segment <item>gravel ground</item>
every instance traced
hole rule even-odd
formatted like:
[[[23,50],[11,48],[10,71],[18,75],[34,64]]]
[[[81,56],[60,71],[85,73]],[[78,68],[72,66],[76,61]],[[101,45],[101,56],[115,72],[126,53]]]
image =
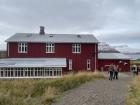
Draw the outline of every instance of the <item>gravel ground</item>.
[[[63,97],[57,102],[52,104],[53,105],[125,105],[125,100],[127,89],[128,84],[131,79],[131,76],[127,74],[120,74],[119,80],[117,80],[109,81],[108,79],[102,80],[98,80],[92,81],[83,85],[79,87],[68,91],[64,93]]]

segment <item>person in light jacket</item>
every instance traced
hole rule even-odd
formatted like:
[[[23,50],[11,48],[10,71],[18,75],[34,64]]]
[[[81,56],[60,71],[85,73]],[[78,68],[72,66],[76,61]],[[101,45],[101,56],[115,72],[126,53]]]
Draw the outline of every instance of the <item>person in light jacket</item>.
[[[118,74],[119,70],[118,72],[118,66],[114,65],[114,79],[118,79]]]

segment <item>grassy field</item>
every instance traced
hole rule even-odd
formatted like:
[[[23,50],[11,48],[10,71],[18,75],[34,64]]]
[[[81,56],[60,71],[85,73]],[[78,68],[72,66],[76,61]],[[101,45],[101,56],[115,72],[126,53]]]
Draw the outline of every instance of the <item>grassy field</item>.
[[[86,73],[70,74],[62,78],[56,79],[46,79],[30,80],[32,79],[24,80],[0,80],[0,105],[50,105],[51,103],[56,101],[62,94],[64,92],[68,90],[76,87],[82,84],[95,79],[100,78],[104,78],[104,76],[100,73],[96,72],[98,73]]]
[[[134,78],[134,79],[130,85],[128,92],[127,99],[126,103],[127,101],[127,104],[125,105],[140,105],[140,77],[138,77]]]

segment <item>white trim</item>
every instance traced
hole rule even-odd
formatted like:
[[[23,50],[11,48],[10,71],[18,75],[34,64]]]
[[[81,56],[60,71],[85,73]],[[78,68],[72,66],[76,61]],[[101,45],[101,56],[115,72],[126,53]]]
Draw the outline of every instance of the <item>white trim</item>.
[[[69,70],[72,70],[72,59],[69,59],[69,63],[68,61],[69,66]]]
[[[46,53],[55,53],[55,44],[53,43],[46,43]]]
[[[91,59],[87,59],[87,70],[91,70]]]
[[[9,44],[8,42],[7,45],[7,52],[8,54],[7,54],[9,58]]]
[[[0,77],[0,79],[30,79],[35,78],[35,79],[48,78],[62,78],[62,76],[44,76],[46,77],[40,76],[36,77],[30,76],[32,77]]]
[[[72,44],[72,53],[81,53],[81,44]]]
[[[27,53],[28,51],[28,44],[24,42],[19,42],[18,45],[18,53]]]
[[[54,68],[56,67],[52,68],[41,67],[33,68],[29,67],[25,68],[24,67],[22,68],[0,68],[0,78],[6,79],[7,78],[55,78],[62,77],[62,68],[58,67]],[[3,76],[1,75],[1,71],[3,71]]]

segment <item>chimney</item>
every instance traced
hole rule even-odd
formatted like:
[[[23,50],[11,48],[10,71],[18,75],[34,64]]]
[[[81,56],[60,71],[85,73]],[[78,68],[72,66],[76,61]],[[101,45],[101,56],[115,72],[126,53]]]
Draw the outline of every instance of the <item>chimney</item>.
[[[45,33],[44,29],[46,28],[44,26],[40,26],[40,33],[38,34],[42,35],[46,34]]]

